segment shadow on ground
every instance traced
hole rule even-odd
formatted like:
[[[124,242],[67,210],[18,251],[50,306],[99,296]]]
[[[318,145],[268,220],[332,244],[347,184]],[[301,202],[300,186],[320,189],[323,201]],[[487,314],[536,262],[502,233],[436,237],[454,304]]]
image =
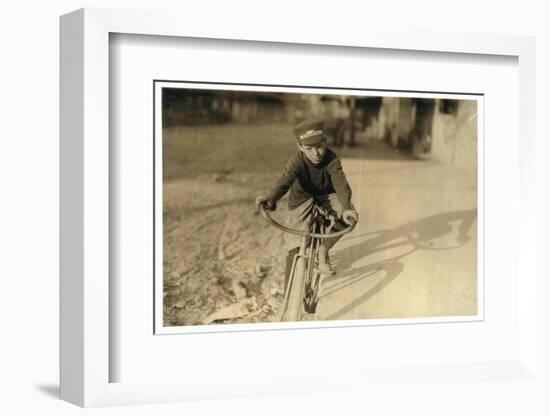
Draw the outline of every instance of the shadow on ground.
[[[42,384],[38,385],[35,385],[36,390],[37,390],[48,396],[49,396],[54,399],[59,399],[59,385],[55,384]]]
[[[342,272],[332,278],[325,280],[324,284],[332,284],[323,295],[323,297],[333,294],[351,285],[368,278],[378,272],[384,272],[385,276],[380,282],[349,304],[323,319],[330,320],[340,319],[344,315],[377,294],[386,287],[403,272],[405,266],[400,260],[419,250],[449,250],[461,247],[471,239],[469,234],[477,215],[477,209],[454,211],[427,217],[392,229],[364,234],[374,236],[365,241],[336,252],[334,256],[335,263]],[[352,267],[353,263],[375,253],[394,249],[400,247],[412,247],[407,251],[400,255],[388,258],[378,262],[357,268]],[[454,228],[451,223],[459,220],[458,234],[455,240],[451,244],[444,246],[434,246],[433,240],[450,234]]]

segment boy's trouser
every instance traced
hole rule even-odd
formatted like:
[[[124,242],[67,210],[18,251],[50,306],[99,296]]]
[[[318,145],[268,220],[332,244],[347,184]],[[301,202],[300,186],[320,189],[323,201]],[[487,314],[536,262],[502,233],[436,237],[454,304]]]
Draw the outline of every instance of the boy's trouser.
[[[343,211],[342,207],[335,193],[334,193],[314,198],[310,198],[297,207],[289,211],[288,218],[288,227],[304,231],[308,224],[312,215],[315,200],[322,207],[335,216],[340,219],[342,215]],[[285,233],[285,239],[287,250],[289,251],[296,247],[299,247],[303,237]],[[323,244],[326,248],[327,252],[341,237],[326,239],[323,240]],[[347,226],[342,221],[338,221],[332,232],[340,230]]]

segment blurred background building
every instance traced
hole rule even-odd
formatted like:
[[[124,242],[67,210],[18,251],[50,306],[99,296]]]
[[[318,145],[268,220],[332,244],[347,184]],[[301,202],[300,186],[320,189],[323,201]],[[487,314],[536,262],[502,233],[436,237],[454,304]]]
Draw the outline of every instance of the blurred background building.
[[[163,88],[163,127],[232,124],[252,125],[259,124],[285,124],[294,125],[307,118],[325,119],[325,129],[330,138],[330,145],[337,147],[354,147],[372,140],[386,141],[395,151],[408,152],[415,156],[437,160],[447,164],[470,168],[477,166],[477,101],[436,98],[379,97],[321,94],[306,94],[267,92],[260,92]]]

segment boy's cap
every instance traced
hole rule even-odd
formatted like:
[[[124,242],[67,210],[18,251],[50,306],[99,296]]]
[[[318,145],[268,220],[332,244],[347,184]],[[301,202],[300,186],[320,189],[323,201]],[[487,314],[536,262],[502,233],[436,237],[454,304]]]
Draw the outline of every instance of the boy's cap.
[[[320,120],[306,120],[296,126],[293,130],[300,145],[313,145],[318,143],[322,141],[325,136],[324,129],[324,121]]]

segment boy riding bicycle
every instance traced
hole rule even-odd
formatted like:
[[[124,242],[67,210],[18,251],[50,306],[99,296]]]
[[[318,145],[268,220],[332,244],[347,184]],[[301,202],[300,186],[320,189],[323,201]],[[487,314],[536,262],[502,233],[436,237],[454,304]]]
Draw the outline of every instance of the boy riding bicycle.
[[[266,209],[272,211],[276,209],[277,201],[290,190],[288,205],[289,211],[289,225],[295,228],[302,229],[309,223],[315,203],[321,206],[339,219],[333,230],[343,229],[353,221],[357,222],[358,214],[355,210],[351,201],[352,192],[344,173],[340,161],[335,153],[327,147],[327,137],[324,132],[323,121],[317,120],[307,120],[296,126],[293,130],[297,140],[298,151],[287,163],[281,176],[269,193],[256,198],[256,208],[263,204]],[[320,247],[318,258],[319,271],[325,275],[335,274],[329,259],[329,250],[338,240],[338,238],[326,239]],[[299,251],[300,237],[289,237],[287,243],[286,278],[288,278],[294,256]]]

